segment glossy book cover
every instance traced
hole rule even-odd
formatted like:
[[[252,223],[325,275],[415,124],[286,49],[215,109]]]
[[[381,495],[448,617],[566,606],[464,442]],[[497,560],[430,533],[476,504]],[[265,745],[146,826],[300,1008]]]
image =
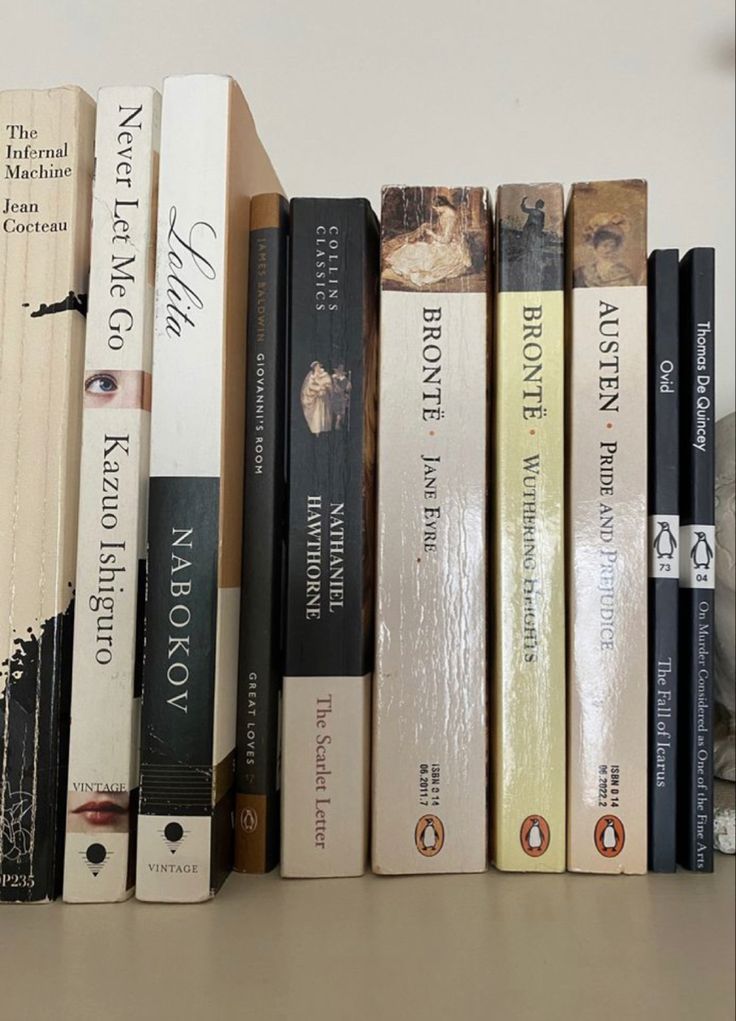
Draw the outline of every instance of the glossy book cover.
[[[492,418],[494,425],[494,558],[495,596],[492,620],[495,652],[491,824],[494,865],[505,871],[564,871],[566,846],[565,817],[565,708],[566,704],[564,518],[564,197],[560,184],[503,185],[498,191],[496,212],[497,252]]]

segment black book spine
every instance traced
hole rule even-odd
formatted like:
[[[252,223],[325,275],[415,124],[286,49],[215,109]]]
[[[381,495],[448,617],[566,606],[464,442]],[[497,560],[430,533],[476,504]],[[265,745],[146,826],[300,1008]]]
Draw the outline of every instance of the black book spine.
[[[649,870],[656,872],[674,872],[676,867],[678,643],[679,567],[680,364],[679,313],[679,253],[675,250],[652,252],[648,265],[649,299],[648,307],[650,406],[649,435],[649,739],[648,842]]]
[[[682,260],[680,270],[680,305],[683,394],[681,478],[680,579],[680,645],[678,863],[693,871],[713,872],[713,652],[715,561],[714,492],[715,456],[714,354],[715,350],[714,297],[714,250],[705,248],[693,249]]]
[[[278,736],[282,667],[282,599],[285,493],[285,425],[287,329],[288,205],[282,195],[268,194],[252,199],[249,271],[249,301],[247,338],[246,415],[242,591],[237,715],[235,869],[244,872],[268,872],[277,864],[279,846],[278,759]]]

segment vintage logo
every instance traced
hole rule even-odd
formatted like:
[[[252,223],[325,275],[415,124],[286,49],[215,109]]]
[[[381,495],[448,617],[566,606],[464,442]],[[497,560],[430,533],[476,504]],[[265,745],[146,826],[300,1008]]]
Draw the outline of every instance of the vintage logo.
[[[524,819],[520,829],[520,840],[522,848],[526,854],[534,858],[542,856],[548,848],[550,843],[550,830],[549,825],[544,817],[537,815],[531,815]]]
[[[258,816],[256,811],[251,807],[244,807],[241,811],[239,815],[240,826],[242,831],[247,834],[255,832],[258,826]]]
[[[599,853],[604,857],[611,858],[618,856],[624,847],[625,839],[625,832],[623,824],[617,816],[607,815],[599,818],[594,831],[594,843]]]
[[[418,821],[415,828],[415,840],[416,848],[422,856],[433,857],[441,851],[445,840],[445,830],[442,822],[437,815],[423,815]]]

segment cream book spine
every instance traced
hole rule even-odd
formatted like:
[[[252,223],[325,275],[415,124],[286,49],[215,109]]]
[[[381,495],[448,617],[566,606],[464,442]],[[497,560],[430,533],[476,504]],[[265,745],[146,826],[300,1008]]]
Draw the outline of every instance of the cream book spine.
[[[140,900],[190,902],[206,900],[216,892],[232,867],[237,668],[239,631],[245,413],[245,354],[250,196],[281,188],[257,135],[250,111],[237,84],[226,76],[192,75],[166,78],[163,91],[155,295],[148,532],[148,563],[141,731],[141,759],[136,894]]]
[[[0,441],[0,799],[0,901],[45,901],[53,898],[61,888],[73,626],[82,381],[89,266],[89,226],[94,140],[95,102],[77,87],[0,93]]]
[[[494,420],[494,662],[492,840],[494,865],[501,870],[555,872],[565,870],[565,701],[564,420],[564,198],[560,184],[513,184],[499,188],[496,208],[497,253],[493,416]]]
[[[103,87],[97,97],[89,303],[82,401],[82,441],[69,766],[63,896],[69,902],[123,901],[133,892],[135,823],[137,819],[139,708],[143,640],[142,601],[145,589],[146,531],[149,450],[154,266],[160,118],[160,96],[152,87]]]
[[[388,187],[382,197],[381,288],[381,338],[379,392],[376,655],[373,718],[372,865],[378,873],[480,872],[487,861],[486,612],[487,361],[490,215],[486,191],[480,188]]]
[[[647,868],[648,574],[647,508],[647,316],[646,183],[636,180],[574,184],[568,208],[567,254],[569,271],[570,341],[568,521],[569,651],[568,870],[601,873],[645,873]]]

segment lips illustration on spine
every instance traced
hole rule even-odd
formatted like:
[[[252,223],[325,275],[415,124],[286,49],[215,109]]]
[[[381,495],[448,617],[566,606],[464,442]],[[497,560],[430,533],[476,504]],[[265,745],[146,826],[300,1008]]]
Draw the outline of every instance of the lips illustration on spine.
[[[75,808],[71,814],[82,815],[90,824],[100,826],[109,826],[119,817],[127,814],[127,806],[123,806],[109,800],[91,800]]]

